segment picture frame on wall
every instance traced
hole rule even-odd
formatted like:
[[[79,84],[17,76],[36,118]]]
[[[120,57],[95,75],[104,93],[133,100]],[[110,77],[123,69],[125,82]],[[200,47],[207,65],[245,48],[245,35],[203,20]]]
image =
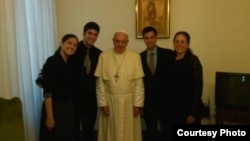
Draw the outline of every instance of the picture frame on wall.
[[[136,0],[136,38],[142,38],[142,34],[141,32],[144,27],[148,26],[152,26],[156,28],[158,33],[158,38],[169,38],[170,36],[170,0]]]

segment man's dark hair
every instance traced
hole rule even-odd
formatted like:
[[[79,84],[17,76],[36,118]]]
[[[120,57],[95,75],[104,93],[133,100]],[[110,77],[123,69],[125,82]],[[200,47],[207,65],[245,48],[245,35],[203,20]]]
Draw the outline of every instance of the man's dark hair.
[[[99,25],[95,22],[91,22],[93,21],[89,22],[85,24],[83,29],[84,33],[88,30],[90,29],[94,29],[95,30],[99,33],[100,29]]]
[[[146,26],[148,27],[143,28],[142,33],[143,38],[144,37],[146,33],[151,32],[151,31],[154,32],[154,33],[157,37],[157,31],[155,27],[151,26]]]

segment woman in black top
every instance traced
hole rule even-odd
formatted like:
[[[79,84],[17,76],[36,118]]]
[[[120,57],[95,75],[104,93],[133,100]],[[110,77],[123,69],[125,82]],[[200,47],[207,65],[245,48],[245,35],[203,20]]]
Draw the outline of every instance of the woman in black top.
[[[74,124],[74,96],[76,88],[75,87],[76,78],[75,74],[71,68],[67,63],[68,57],[75,53],[77,47],[78,41],[78,37],[72,34],[67,34],[61,39],[61,44],[59,48],[55,53],[55,54],[48,58],[43,68],[44,86],[43,85],[44,95],[45,100],[43,104],[41,122],[40,137],[40,141],[75,141]]]
[[[166,102],[168,109],[169,113],[168,120],[170,126],[168,131],[170,131],[168,136],[170,141],[172,140],[172,133],[173,125],[180,124],[201,124],[202,110],[202,101],[203,79],[203,75],[202,66],[199,59],[196,55],[192,53],[189,47],[190,43],[190,36],[186,31],[181,31],[176,33],[173,40],[174,50],[174,56],[173,61],[174,63],[172,77],[172,88],[169,94]]]
[[[187,32],[181,31],[175,34],[173,42],[174,46],[174,60],[175,58],[174,69],[173,81],[174,87],[174,96],[178,102],[177,106],[178,110],[178,115],[177,119],[180,120],[176,123],[193,124],[200,124],[201,117],[202,99],[203,79],[203,75],[202,66],[199,59],[196,55],[192,53],[189,47],[190,41],[190,36]]]

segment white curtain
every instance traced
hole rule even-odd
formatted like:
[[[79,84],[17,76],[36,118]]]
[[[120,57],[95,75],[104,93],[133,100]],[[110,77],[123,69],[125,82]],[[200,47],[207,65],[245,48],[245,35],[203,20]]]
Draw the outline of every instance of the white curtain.
[[[38,140],[41,105],[43,99],[41,89],[34,83],[41,68],[47,57],[53,54],[58,45],[57,42],[56,32],[55,0],[0,0],[0,32],[0,61],[0,97],[10,98],[16,96],[21,97],[23,104],[25,122],[26,141],[34,141]]]

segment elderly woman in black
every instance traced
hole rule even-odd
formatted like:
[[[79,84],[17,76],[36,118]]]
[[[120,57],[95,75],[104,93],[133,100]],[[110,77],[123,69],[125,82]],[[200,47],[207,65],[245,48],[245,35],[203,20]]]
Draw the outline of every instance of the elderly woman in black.
[[[178,123],[187,124],[200,124],[201,120],[202,113],[202,101],[203,79],[203,75],[202,66],[198,56],[192,53],[191,49],[189,48],[190,42],[190,36],[187,32],[183,31],[180,31],[175,34],[173,42],[174,46],[175,61],[174,66],[174,77],[173,82],[175,87],[174,92],[175,96],[178,100],[179,116],[176,118],[179,120]]]
[[[77,46],[78,42],[78,38],[73,34],[65,34],[61,41],[61,44],[59,48],[55,53],[55,54],[48,58],[43,68],[44,86],[43,85],[44,95],[45,100],[43,104],[41,122],[40,137],[40,141],[75,141],[74,124],[74,102],[75,86],[76,78],[75,74],[70,66],[67,61],[70,56],[75,53]]]
[[[175,34],[173,41],[174,49],[173,67],[172,80],[172,88],[170,94],[169,92],[166,104],[168,104],[169,110],[169,120],[168,120],[170,127],[170,135],[172,138],[172,125],[181,124],[201,124],[202,110],[202,101],[203,79],[203,72],[201,63],[199,59],[196,55],[192,53],[191,49],[189,48],[190,42],[190,35],[184,31],[180,31]]]

